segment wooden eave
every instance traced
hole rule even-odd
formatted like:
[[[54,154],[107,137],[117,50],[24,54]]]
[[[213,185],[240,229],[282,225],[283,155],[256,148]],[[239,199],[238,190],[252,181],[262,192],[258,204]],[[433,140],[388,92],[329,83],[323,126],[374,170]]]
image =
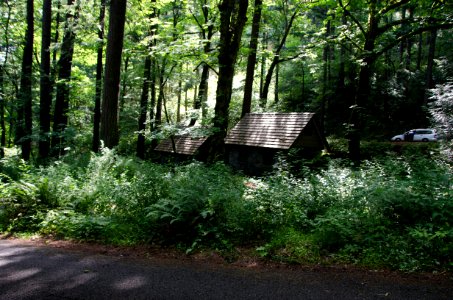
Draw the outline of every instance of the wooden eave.
[[[253,113],[247,115],[242,119],[238,123],[228,134],[225,140],[226,144],[278,149],[287,150],[291,147],[314,116],[314,113]]]
[[[173,153],[187,155],[195,155],[199,149],[207,139],[207,137],[203,137],[195,138],[188,136],[177,136],[173,138],[176,150],[174,152],[172,139],[170,138],[164,140],[153,150],[161,152]]]

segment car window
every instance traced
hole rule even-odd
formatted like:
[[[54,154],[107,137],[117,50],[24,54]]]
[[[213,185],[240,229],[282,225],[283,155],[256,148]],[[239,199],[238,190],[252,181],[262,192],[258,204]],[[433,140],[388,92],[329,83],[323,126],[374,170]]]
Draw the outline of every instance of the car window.
[[[416,131],[416,134],[432,134],[432,131],[430,130],[420,130]]]

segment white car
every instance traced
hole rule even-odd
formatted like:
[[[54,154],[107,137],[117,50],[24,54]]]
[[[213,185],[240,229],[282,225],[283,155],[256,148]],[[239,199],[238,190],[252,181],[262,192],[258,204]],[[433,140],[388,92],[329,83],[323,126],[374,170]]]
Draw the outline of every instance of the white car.
[[[391,141],[415,141],[413,142],[419,141],[424,142],[433,141],[437,141],[437,134],[435,130],[433,129],[413,129],[409,131],[408,131],[403,134],[397,135],[391,138]]]

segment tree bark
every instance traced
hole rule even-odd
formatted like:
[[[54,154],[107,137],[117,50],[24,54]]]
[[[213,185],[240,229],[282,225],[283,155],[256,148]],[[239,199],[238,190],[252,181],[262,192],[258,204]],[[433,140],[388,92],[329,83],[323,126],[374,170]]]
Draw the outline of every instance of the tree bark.
[[[276,65],[275,74],[275,79],[274,96],[274,103],[277,104],[278,104],[279,100],[279,75],[280,69],[279,64]]]
[[[6,146],[6,136],[5,115],[5,104],[4,83],[4,68],[3,64],[1,65],[0,66],[0,129],[1,133],[0,140],[0,159],[4,157],[5,154],[4,149]]]
[[[346,48],[344,44],[340,45],[340,58],[338,74],[337,88],[337,92],[339,92],[341,96],[343,94],[346,84],[346,75],[345,68]],[[347,21],[345,16],[343,13],[342,18],[342,25],[345,26],[347,25]]]
[[[99,43],[97,49],[96,77],[95,96],[95,101],[93,123],[93,130],[92,151],[98,154],[100,146],[100,130],[101,108],[102,87],[103,65],[103,50],[105,27],[105,0],[101,0],[100,3],[99,26],[98,35]]]
[[[157,79],[159,83],[159,91],[157,97],[156,109],[155,118],[155,129],[157,129],[162,123],[162,112],[164,96],[165,79],[165,75],[166,63],[167,59],[165,58],[164,58],[160,69],[159,71],[159,75]]]
[[[182,91],[182,81],[180,80],[178,81],[177,96],[177,105],[176,118],[176,122],[179,123],[181,122],[181,109]]]
[[[198,94],[196,98],[195,99],[193,108],[197,110],[201,108],[204,102],[206,102],[208,89],[209,70],[209,66],[207,64],[203,64],[203,66],[200,81],[198,88]],[[191,120],[189,124],[189,127],[193,126],[196,124],[197,118],[193,117],[195,118],[191,118]]]
[[[200,30],[201,36],[205,42],[203,49],[203,53],[208,54],[211,50],[211,40],[215,32],[215,28],[213,20],[210,21],[209,16],[209,10],[206,1],[200,3],[203,4],[201,8],[203,15],[203,24],[194,16]],[[200,81],[198,88],[198,94],[194,102],[193,108],[196,110],[202,109],[202,117],[204,114],[204,107],[206,106],[208,91],[209,70],[209,66],[205,61],[202,65],[202,69]],[[188,126],[193,126],[196,124],[197,118],[193,117],[190,122]]]
[[[404,55],[407,44],[407,39],[403,39],[400,44],[399,51],[399,55],[400,65],[403,66],[404,62]],[[406,12],[407,10],[404,6],[401,11],[401,16],[402,20],[406,20]],[[407,26],[406,23],[403,22],[401,25],[401,30],[404,31]]]
[[[118,113],[119,91],[122,52],[123,46],[124,32],[127,0],[111,0],[109,13],[110,17],[106,55],[105,72],[102,104],[101,125],[100,136],[107,148],[112,148],[118,145],[119,141]]]
[[[417,52],[416,69],[417,71],[421,70],[422,55],[423,51],[423,33],[419,33],[418,38],[418,47]]]
[[[128,90],[128,85],[127,87],[128,81],[128,71],[129,67],[130,55],[127,55],[124,60],[124,69],[122,73],[123,76],[120,77],[121,84],[119,100],[119,109],[121,113],[124,109],[125,101],[127,96]]]
[[[377,13],[376,0],[371,0],[369,3],[369,10],[367,27],[364,33],[365,37],[365,40],[363,49],[365,54],[363,58],[359,74],[359,78],[357,94],[355,99],[355,103],[351,108],[348,137],[349,141],[349,152],[350,158],[356,165],[360,164],[361,155],[360,151],[361,129],[361,120],[360,113],[363,104],[367,101],[371,91],[371,85],[372,65],[374,62],[374,57],[371,55],[375,48],[375,42],[378,35],[378,31],[379,17]]]
[[[6,47],[4,60],[0,66],[0,129],[1,133],[0,140],[0,158],[3,158],[5,154],[4,148],[6,147],[6,126],[5,122],[6,102],[5,90],[4,86],[5,82],[5,67],[7,63],[9,55],[9,26],[11,18],[11,13],[12,7],[7,1],[6,4],[8,8],[4,34],[5,32],[4,38],[4,42]],[[10,131],[11,133],[11,126]]]
[[[156,87],[157,81],[156,60],[155,58],[151,58],[151,78],[150,87],[151,93],[150,91],[151,96],[150,107],[150,113],[149,111],[151,121],[149,130],[152,132],[155,130],[155,110],[157,99],[157,92]]]
[[[252,23],[252,27],[247,64],[246,75],[244,89],[244,96],[242,108],[241,117],[244,117],[246,114],[251,112],[252,97],[253,91],[253,83],[257,58],[257,52],[258,42],[260,27],[262,7],[262,0],[255,0],[254,7],[255,7],[254,12]]]
[[[60,15],[61,5],[61,0],[57,0],[57,6],[56,4],[57,13],[55,19],[55,29],[53,38],[53,42],[56,46],[59,42],[60,34],[59,36],[60,29],[59,31],[61,19]],[[52,90],[56,80],[58,71],[57,68],[57,59],[58,47],[54,47],[53,52],[52,50],[51,75],[51,82]]]
[[[320,131],[324,133],[325,127],[326,112],[327,100],[327,90],[329,83],[329,77],[330,69],[329,71],[330,54],[331,50],[328,42],[326,42],[323,51],[323,77],[321,101],[320,124]],[[326,23],[326,30],[325,39],[327,40],[331,34],[331,22],[329,19]]]
[[[261,58],[260,73],[259,93],[259,95],[261,95],[264,88],[265,77],[266,69],[266,58],[263,54]],[[262,50],[264,51],[267,47],[267,37],[266,33],[263,33],[262,40]],[[262,106],[261,101],[260,102],[260,106]]]
[[[40,91],[40,127],[39,150],[39,159],[45,159],[49,156],[50,148],[50,131],[52,96],[52,87],[50,75],[51,59],[50,47],[51,43],[52,7],[52,0],[43,0],[42,27],[41,58]]]
[[[280,61],[280,53],[284,46],[287,38],[292,27],[294,21],[299,12],[296,9],[291,16],[289,21],[286,26],[284,33],[279,45],[275,50],[273,59],[266,75],[264,84],[260,94],[260,103],[261,107],[265,108],[266,107],[269,90],[270,85],[274,70],[276,66]]]
[[[145,157],[145,137],[146,123],[148,110],[148,106],[150,90],[151,88],[151,105],[150,116],[151,122],[150,124],[151,132],[153,127],[153,109],[155,102],[155,74],[154,70],[155,60],[149,53],[145,58],[144,66],[144,70],[141,99],[140,104],[140,112],[138,124],[138,128],[139,132],[137,142],[137,146],[136,153],[139,158],[144,159]],[[157,29],[157,25],[151,25],[149,34],[152,36],[147,52],[156,44],[155,36]],[[157,12],[155,6],[156,0],[152,0],[153,7],[149,19],[150,21],[157,16]]]
[[[78,16],[79,2],[77,2],[74,15],[69,12],[66,14],[65,33],[63,37],[60,59],[57,64],[58,74],[58,82],[56,86],[56,97],[53,121],[53,125],[52,150],[54,155],[60,155],[64,153],[64,133],[68,124],[68,119],[70,84],[75,38],[75,33],[73,29],[78,20]],[[68,0],[68,5],[73,5],[74,1],[72,0]]]
[[[32,120],[32,72],[33,50],[34,26],[34,5],[33,0],[27,0],[27,27],[25,37],[25,45],[23,53],[22,65],[21,82],[19,93],[19,99],[18,114],[16,128],[16,143],[20,145],[22,150],[21,156],[26,161],[30,159],[31,151]]]
[[[429,100],[429,89],[431,89],[435,87],[434,81],[433,78],[434,60],[435,56],[435,50],[437,35],[437,30],[435,29],[431,31],[430,30],[429,40],[428,57],[427,61],[426,78],[426,89],[424,99],[424,104],[427,104]]]
[[[151,76],[151,58],[148,54],[145,59],[144,72],[144,77],[142,87],[142,91],[140,105],[140,112],[138,124],[138,128],[139,134],[138,132],[137,149],[137,156],[142,159],[146,158],[145,157],[145,136],[144,132],[146,128],[146,120],[148,107],[149,93],[150,84]]]
[[[411,70],[412,58],[412,51],[413,41],[413,37],[409,37],[406,42],[406,57],[405,62],[406,68],[407,70]],[[409,8],[409,20],[413,20],[414,16],[414,8],[410,7],[412,8]]]
[[[214,112],[215,113],[213,122],[214,126],[217,130],[212,139],[212,143],[208,160],[213,161],[224,155],[224,139],[227,133],[229,118],[229,109],[232,93],[232,86],[236,61],[243,31],[246,21],[246,16],[248,5],[248,0],[237,1],[233,0],[224,0],[219,4],[220,18],[220,41],[218,58],[219,66],[219,71],[216,95],[216,102]]]

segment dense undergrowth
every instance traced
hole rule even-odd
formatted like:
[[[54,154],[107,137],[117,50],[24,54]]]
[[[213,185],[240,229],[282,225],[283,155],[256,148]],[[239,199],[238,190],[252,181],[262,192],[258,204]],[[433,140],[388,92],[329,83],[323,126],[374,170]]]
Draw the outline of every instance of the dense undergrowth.
[[[237,246],[253,246],[260,255],[295,263],[344,262],[374,267],[388,267],[407,271],[426,270],[453,270],[453,199],[451,166],[425,148],[421,150],[415,147],[406,151],[386,153],[364,162],[360,168],[352,168],[345,159],[325,159],[315,164],[282,161],[276,172],[260,178],[252,178],[233,172],[223,164],[207,165],[195,162],[179,166],[165,166],[118,155],[113,151],[105,149],[100,155],[89,154],[81,155],[70,154],[46,167],[34,167],[13,156],[0,160],[0,231],[17,232],[37,232],[44,235],[60,238],[128,245],[147,243],[178,246],[189,252],[205,247],[231,254]]]

